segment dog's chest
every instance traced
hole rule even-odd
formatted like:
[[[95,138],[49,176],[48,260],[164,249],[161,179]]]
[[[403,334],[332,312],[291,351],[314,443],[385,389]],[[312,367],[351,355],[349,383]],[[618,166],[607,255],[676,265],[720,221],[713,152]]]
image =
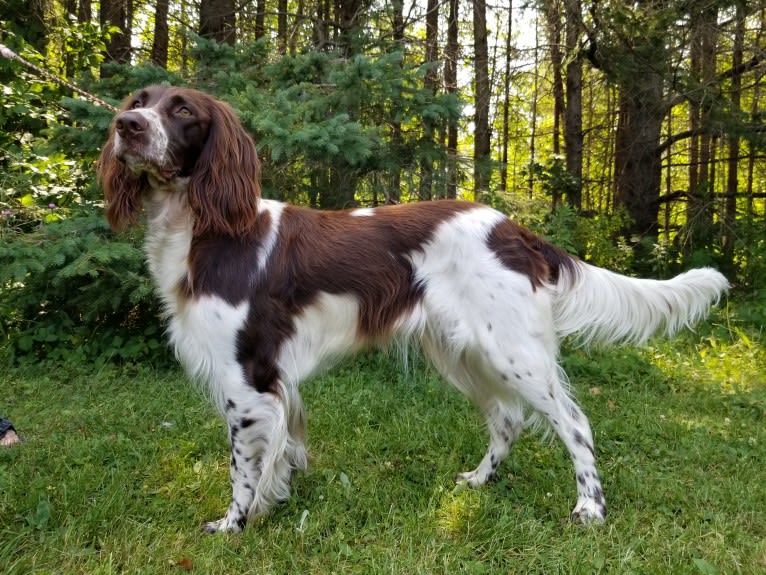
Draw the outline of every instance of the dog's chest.
[[[192,238],[192,224],[184,205],[173,197],[162,197],[152,203],[147,211],[148,215],[148,227],[145,246],[148,266],[158,291],[166,307],[166,312],[173,316],[178,310],[181,284],[189,273],[189,256]]]

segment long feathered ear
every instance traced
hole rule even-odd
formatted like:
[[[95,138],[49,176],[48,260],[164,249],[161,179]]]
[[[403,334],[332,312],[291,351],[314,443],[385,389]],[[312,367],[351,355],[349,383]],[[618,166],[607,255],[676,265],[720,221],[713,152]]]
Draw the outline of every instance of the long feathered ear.
[[[191,175],[188,187],[188,203],[194,214],[194,236],[219,235],[242,237],[253,231],[257,221],[260,190],[259,176],[260,166],[254,143],[245,131],[231,108],[224,103],[211,99],[210,113],[211,117],[208,139]]]
[[[97,174],[105,193],[106,215],[112,229],[118,231],[137,223],[137,215],[141,210],[141,200],[142,194],[148,184],[145,177],[132,174],[125,164],[117,159],[114,154],[114,125],[110,129],[110,136],[103,148],[97,164]]]

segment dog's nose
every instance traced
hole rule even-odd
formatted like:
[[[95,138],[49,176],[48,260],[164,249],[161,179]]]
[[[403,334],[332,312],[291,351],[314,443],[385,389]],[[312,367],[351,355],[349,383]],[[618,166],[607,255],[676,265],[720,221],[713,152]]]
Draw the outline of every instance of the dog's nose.
[[[128,137],[140,134],[146,131],[148,124],[146,118],[141,114],[131,111],[127,111],[121,113],[117,118],[115,124],[115,128],[118,134],[123,137]]]

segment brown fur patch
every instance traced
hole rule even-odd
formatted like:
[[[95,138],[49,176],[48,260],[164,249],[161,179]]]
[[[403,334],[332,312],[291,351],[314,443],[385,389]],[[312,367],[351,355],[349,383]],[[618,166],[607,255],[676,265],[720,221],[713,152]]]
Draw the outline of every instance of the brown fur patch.
[[[352,295],[359,303],[359,337],[365,341],[384,339],[399,318],[414,307],[422,296],[422,286],[416,284],[408,254],[422,247],[430,239],[437,225],[459,212],[477,207],[467,202],[441,201],[430,203],[397,205],[377,208],[372,216],[352,216],[351,211],[325,212],[290,206],[286,207],[281,217],[278,239],[265,272],[259,275],[251,290],[250,313],[245,330],[240,335],[239,360],[244,366],[249,380],[260,391],[272,390],[278,376],[275,361],[282,343],[294,333],[293,320],[322,293]]]
[[[181,286],[181,293],[186,297],[191,298],[202,295],[214,294],[234,305],[252,297],[255,280],[255,272],[264,238],[271,226],[271,215],[264,211],[256,220],[256,226],[250,229],[248,235],[240,237],[233,237],[213,235],[193,236],[191,243],[188,264],[189,271]]]
[[[488,247],[492,250],[507,268],[527,276],[535,289],[549,283],[557,283],[562,270],[574,276],[577,272],[576,259],[572,256],[510,220],[503,220],[494,227],[487,240]]]

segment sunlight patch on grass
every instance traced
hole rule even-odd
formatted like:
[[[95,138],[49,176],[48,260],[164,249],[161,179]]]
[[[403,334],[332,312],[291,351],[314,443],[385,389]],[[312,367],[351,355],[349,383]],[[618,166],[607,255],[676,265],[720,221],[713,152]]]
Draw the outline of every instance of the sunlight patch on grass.
[[[717,388],[722,392],[731,394],[743,391],[747,392],[766,386],[766,351],[760,343],[749,338],[741,330],[734,328],[731,340],[710,335],[693,345],[681,347],[677,344],[658,342],[653,346],[646,348],[646,353],[653,365],[659,369],[670,379],[683,379],[691,386],[710,389]]]
[[[444,490],[436,512],[436,519],[439,530],[449,537],[468,534],[473,526],[478,522],[481,504],[479,491],[468,487],[465,483],[461,481],[450,491]]]
[[[752,391],[754,387],[766,385],[766,350],[758,343],[752,341],[741,329],[733,328],[737,338],[732,342],[722,341],[712,336],[707,338],[697,346],[697,355],[701,365],[709,374],[712,380],[717,382],[723,391],[734,393],[738,391]]]

